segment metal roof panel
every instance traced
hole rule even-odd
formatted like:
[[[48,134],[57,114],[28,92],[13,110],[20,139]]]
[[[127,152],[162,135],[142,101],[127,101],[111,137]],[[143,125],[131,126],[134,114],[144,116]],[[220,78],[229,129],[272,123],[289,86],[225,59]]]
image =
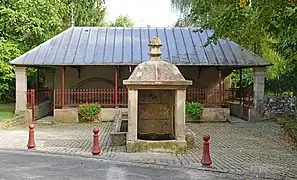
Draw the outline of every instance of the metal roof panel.
[[[216,66],[266,66],[271,64],[266,60],[233,42],[228,39],[219,39],[216,45],[212,43],[204,48],[204,44],[214,31],[208,30],[201,33],[195,28],[176,27],[156,28],[134,28],[80,27],[72,27],[68,29],[10,62],[11,64],[20,65],[136,65],[149,59],[149,42],[154,36],[158,36],[161,40],[163,45],[161,48],[162,52],[161,58],[166,61],[171,62],[177,65],[193,65]]]

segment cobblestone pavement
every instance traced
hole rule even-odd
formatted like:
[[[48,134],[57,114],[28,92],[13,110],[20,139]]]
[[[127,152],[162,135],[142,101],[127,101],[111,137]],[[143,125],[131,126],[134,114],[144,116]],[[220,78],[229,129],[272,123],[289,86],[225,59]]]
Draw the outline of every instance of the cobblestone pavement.
[[[36,125],[35,130],[35,134],[36,150],[40,150],[50,152],[67,153],[74,154],[89,155],[91,151],[92,146],[93,128],[97,126],[100,130],[99,132],[100,142],[103,157],[110,157],[113,153],[118,152],[124,152],[126,148],[122,147],[114,147],[110,146],[109,139],[109,132],[111,132],[112,127],[112,123],[107,122],[105,123],[88,123],[66,124],[41,125]],[[0,148],[24,149],[26,147],[28,139],[28,129],[26,126],[20,127],[12,128],[8,130],[0,131],[0,140],[1,138]]]
[[[100,141],[102,152],[101,158],[111,159],[124,162],[130,162],[165,166],[191,168],[198,169],[206,169],[201,167],[200,160],[202,148],[201,136],[208,134],[211,136],[211,155],[213,162],[212,167],[207,170],[230,173],[277,179],[297,179],[297,151],[292,150],[290,146],[279,138],[284,134],[280,127],[274,122],[250,122],[246,123],[238,123],[234,124],[224,123],[204,123],[198,124],[190,123],[186,126],[196,134],[197,148],[187,150],[189,151],[184,155],[176,155],[160,153],[126,153],[124,147],[114,147],[110,146],[109,137],[109,132],[111,131],[112,123],[67,124],[41,125],[37,125],[35,134],[36,140],[37,150],[56,153],[63,153],[90,156],[92,141],[92,129],[99,126],[100,132]],[[17,127],[8,130],[0,131],[0,148],[4,149],[26,149],[28,134],[27,127]]]
[[[285,142],[280,139],[280,138],[284,133],[280,126],[274,122],[252,122],[248,123],[228,124],[229,123],[221,124],[189,124],[188,127],[195,132],[197,139],[205,134],[210,134],[211,138],[211,150],[214,167],[220,170],[228,169],[228,171],[239,172],[244,172],[250,174],[256,174],[281,179],[285,177],[295,179],[297,179],[297,151],[295,151]]]

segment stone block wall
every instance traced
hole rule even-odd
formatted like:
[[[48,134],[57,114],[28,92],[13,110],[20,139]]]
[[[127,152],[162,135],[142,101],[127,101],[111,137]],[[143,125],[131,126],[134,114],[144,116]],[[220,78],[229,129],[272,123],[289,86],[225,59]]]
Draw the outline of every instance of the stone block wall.
[[[79,120],[78,112],[77,108],[66,108],[64,109],[55,109],[54,112],[54,122],[57,123],[77,123]],[[119,109],[113,108],[102,108],[100,114],[98,118],[98,121],[104,122],[108,121],[114,121],[114,120]],[[126,111],[126,108],[120,108],[121,110]]]
[[[76,108],[68,108],[66,109],[55,109],[54,112],[54,123],[76,123],[80,120],[78,118],[78,113]]]
[[[269,119],[279,115],[294,115],[297,117],[296,107],[295,106],[296,98],[291,96],[264,96],[262,103],[263,103],[263,111],[260,115],[264,117],[264,119]],[[232,104],[231,102],[230,107],[230,115],[235,116],[241,118],[243,117],[242,111],[243,109],[242,105],[238,104]],[[250,116],[254,113],[250,114]],[[253,119],[252,116],[251,119]]]
[[[195,119],[188,117],[186,119],[187,122],[226,122],[228,119],[230,115],[229,116],[230,111],[229,108],[204,108],[203,111],[201,119]]]
[[[229,116],[229,109],[227,108],[205,108],[203,109],[202,120],[204,122],[226,122]]]
[[[296,114],[296,112],[297,114],[295,105],[296,101],[296,98],[291,96],[265,96],[263,100],[264,110],[263,115],[265,119],[267,119],[275,117],[277,115],[293,115],[297,116]]]
[[[174,124],[174,117],[173,113],[174,109],[174,90],[139,90],[138,107],[138,120],[137,124],[138,126],[138,133],[173,133],[174,131],[173,122]]]

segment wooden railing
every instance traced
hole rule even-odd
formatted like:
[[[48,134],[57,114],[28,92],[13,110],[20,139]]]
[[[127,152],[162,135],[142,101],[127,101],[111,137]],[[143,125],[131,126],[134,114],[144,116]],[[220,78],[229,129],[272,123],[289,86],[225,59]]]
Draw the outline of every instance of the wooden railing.
[[[187,101],[192,102],[197,102],[204,105],[206,107],[215,107],[228,106],[230,99],[229,92],[227,91],[221,91],[218,89],[202,89],[192,88],[188,88],[187,91]]]
[[[37,91],[34,89],[28,89],[27,94],[27,98],[28,108],[31,108],[32,104],[37,105],[38,105],[44,102],[52,99],[53,91],[51,90],[41,90]],[[33,102],[34,100],[34,104]]]
[[[231,89],[227,90],[230,92],[230,102],[236,104],[240,104],[242,108],[243,114],[243,119],[248,120],[249,118],[249,110],[252,108],[253,104],[253,92],[252,88],[243,88],[245,89],[233,88],[235,89]]]
[[[115,102],[115,93],[116,93],[114,89],[65,89],[64,94],[65,94],[64,99],[64,106],[75,107],[80,104],[85,103],[95,103],[99,104],[103,107],[116,107],[116,103],[119,107],[127,107],[128,104],[127,99],[127,90],[125,89],[119,89],[118,92],[118,102]],[[54,104],[56,108],[61,108],[62,106],[62,92],[60,89],[56,89],[55,91],[54,89]]]
[[[53,96],[53,90],[37,90],[39,91],[35,91],[35,102],[36,104],[40,104],[46,101],[51,100],[52,100]]]
[[[29,89],[27,92],[27,107],[28,109],[32,109],[35,105],[36,100],[35,99],[35,90],[33,89]]]
[[[62,102],[62,89],[56,89],[52,91],[49,90],[36,93],[34,89],[32,90],[28,90],[28,108],[32,107],[32,105],[38,104],[43,101],[48,100],[53,101],[54,107],[57,108],[61,108],[63,103],[65,107],[77,107],[77,105],[84,103],[95,103],[99,104],[103,107],[128,107],[128,90],[124,88],[117,91],[113,89],[65,89],[64,94],[64,102]],[[238,94],[235,90],[227,90],[221,91],[218,89],[208,89],[188,88],[186,94],[186,100],[192,102],[197,102],[202,104],[206,107],[228,107],[230,102],[239,101]],[[252,93],[242,93],[241,101],[246,104],[250,105],[252,101]],[[117,92],[117,102],[115,95]],[[36,100],[36,96],[38,96],[38,100]]]
[[[245,101],[252,101],[253,94],[253,90],[250,88],[245,88],[241,89],[237,88],[234,88],[226,90],[229,91],[230,97],[230,101],[239,103],[243,103]]]

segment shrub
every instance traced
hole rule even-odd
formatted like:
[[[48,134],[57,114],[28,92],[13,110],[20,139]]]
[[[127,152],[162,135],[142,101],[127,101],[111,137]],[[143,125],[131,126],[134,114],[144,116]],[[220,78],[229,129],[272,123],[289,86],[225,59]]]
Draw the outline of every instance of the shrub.
[[[187,115],[191,118],[200,119],[202,115],[203,111],[203,105],[199,103],[191,102],[186,102],[186,115]]]
[[[283,117],[279,117],[277,118],[279,122],[280,123],[282,128],[284,128],[284,129],[289,135],[292,139],[295,144],[297,145],[297,123],[296,119],[293,118],[295,117],[289,116],[285,116]]]
[[[98,119],[98,115],[100,114],[101,110],[101,106],[97,104],[91,104],[85,103],[87,104],[81,104],[78,106],[79,122],[92,122],[97,119]]]

